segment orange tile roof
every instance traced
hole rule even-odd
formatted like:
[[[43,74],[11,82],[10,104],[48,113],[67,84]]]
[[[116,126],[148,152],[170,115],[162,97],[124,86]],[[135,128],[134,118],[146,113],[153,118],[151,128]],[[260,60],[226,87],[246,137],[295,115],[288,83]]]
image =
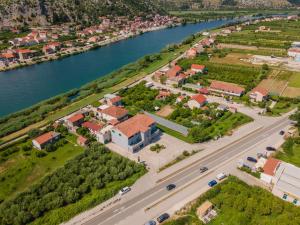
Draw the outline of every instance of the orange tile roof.
[[[117,102],[121,101],[121,97],[119,96],[115,96],[117,97],[112,98],[109,100],[112,104]]]
[[[115,118],[120,118],[128,114],[128,110],[125,109],[121,107],[115,106],[111,106],[107,108],[100,111],[101,113],[111,116]]]
[[[76,114],[74,115],[67,120],[71,122],[73,123],[78,121],[84,118],[84,115],[82,114]]]
[[[207,100],[205,96],[201,94],[196,94],[198,95],[193,95],[191,98],[191,100],[195,100],[196,101],[200,104],[202,104],[206,102]]]
[[[87,142],[87,138],[83,137],[84,136],[80,136],[77,138],[77,142],[82,143],[80,144],[85,144]]]
[[[281,162],[282,161],[273,158],[269,158],[265,164],[263,168],[264,173],[269,175],[272,176],[274,175],[278,166]]]
[[[115,126],[116,130],[117,129],[129,138],[130,137],[131,137],[137,133],[142,132],[146,132],[152,124],[156,123],[155,122],[151,117],[143,114],[137,114],[137,115]]]
[[[191,66],[192,71],[193,69],[196,70],[204,70],[205,69],[205,65],[193,64]]]
[[[54,138],[54,137],[58,135],[58,133],[51,131],[49,132],[44,134],[34,139],[35,141],[41,145],[49,141]]]
[[[269,93],[269,91],[263,88],[259,87],[256,87],[250,92],[255,93],[253,92],[258,92],[262,94],[263,96],[267,96]]]
[[[228,83],[226,82],[216,81],[212,81],[211,85],[210,86],[211,89],[215,89],[223,91],[230,92],[234,93],[239,94],[243,93],[245,90],[245,89],[235,84]]]
[[[170,69],[166,72],[167,77],[169,77],[169,78],[177,76],[177,75],[181,70],[182,72],[182,68],[180,66],[176,65]]]
[[[100,124],[95,123],[88,121],[86,123],[85,121],[82,125],[82,127],[84,127],[90,129],[94,131],[100,131],[98,130],[102,129],[103,126]]]

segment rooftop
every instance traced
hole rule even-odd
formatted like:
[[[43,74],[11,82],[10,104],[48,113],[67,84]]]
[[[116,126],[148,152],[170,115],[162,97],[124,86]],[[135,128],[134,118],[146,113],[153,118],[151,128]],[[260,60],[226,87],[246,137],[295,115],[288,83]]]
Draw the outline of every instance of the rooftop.
[[[127,120],[115,126],[115,128],[122,132],[122,133],[128,137],[131,137],[137,133],[142,132],[146,132],[152,124],[156,123],[155,122],[151,117],[143,114],[136,114],[138,115],[134,116]]]
[[[264,173],[269,175],[272,176],[275,174],[276,170],[278,167],[281,161],[274,158],[269,158],[265,164],[263,168]]]
[[[198,95],[193,95],[191,98],[191,100],[194,100],[200,104],[202,104],[206,102],[207,100],[205,96],[201,94],[196,94]]]
[[[212,81],[211,86],[210,84],[210,88],[224,91],[229,92],[240,94],[244,92],[245,90],[245,89],[235,84],[225,82],[217,81]]]
[[[100,130],[103,126],[100,124],[95,123],[88,121],[86,123],[85,121],[82,125],[82,127],[84,127],[92,130],[95,131],[95,132]]]
[[[41,145],[49,141],[59,135],[59,133],[52,131],[49,132],[44,134],[34,139],[35,141]]]
[[[76,114],[74,115],[69,118],[68,117],[68,121],[70,121],[72,123],[76,122],[84,118],[84,115],[82,114]]]
[[[111,106],[107,108],[100,111],[102,113],[110,116],[116,118],[120,118],[128,114],[128,110],[127,110],[124,108],[116,106]]]

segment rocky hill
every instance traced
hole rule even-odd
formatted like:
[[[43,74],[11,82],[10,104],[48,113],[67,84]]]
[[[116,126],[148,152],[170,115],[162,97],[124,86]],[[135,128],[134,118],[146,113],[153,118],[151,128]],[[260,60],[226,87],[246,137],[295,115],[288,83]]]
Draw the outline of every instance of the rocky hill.
[[[295,5],[300,4],[300,0],[159,0],[159,4],[168,10],[175,10],[196,9],[194,10],[203,9],[211,9],[232,8],[283,8],[295,6]]]
[[[23,24],[36,25],[56,24],[57,23],[69,22],[84,23],[96,21],[101,16],[110,14],[117,15],[138,15],[152,13],[161,13],[164,11],[155,4],[154,5],[152,0],[0,0],[0,26],[23,25]]]

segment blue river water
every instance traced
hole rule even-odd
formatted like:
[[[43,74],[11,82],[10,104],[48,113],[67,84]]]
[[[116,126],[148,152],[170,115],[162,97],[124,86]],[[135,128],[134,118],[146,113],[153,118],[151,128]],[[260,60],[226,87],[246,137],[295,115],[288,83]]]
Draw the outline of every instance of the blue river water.
[[[107,74],[147,54],[158,52],[167,45],[173,43],[178,43],[191,34],[208,29],[212,29],[233,21],[231,20],[218,20],[194,24],[190,24],[183,26],[146,33],[142,35],[105,46],[101,48],[59,60],[55,61],[47,62],[18,69],[4,72],[0,72],[0,117],[25,108],[51,97],[81,86],[89,82]]]

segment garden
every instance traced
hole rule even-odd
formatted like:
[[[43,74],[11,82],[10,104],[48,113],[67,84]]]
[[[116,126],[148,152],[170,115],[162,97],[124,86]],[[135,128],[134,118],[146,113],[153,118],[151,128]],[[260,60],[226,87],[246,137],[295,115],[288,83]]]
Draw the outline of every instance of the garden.
[[[216,218],[212,220],[209,224],[214,225],[252,225],[265,224],[267,225],[276,224],[280,225],[285,224],[293,225],[300,224],[300,210],[292,204],[284,201],[279,198],[274,196],[268,191],[256,186],[250,186],[237,178],[232,176],[230,176],[227,180],[216,186],[201,196],[195,201],[186,206],[184,209],[176,213],[173,220],[166,222],[165,225],[199,225],[203,224],[198,218],[196,211],[201,204],[207,200],[211,201],[215,208],[218,214]]]

